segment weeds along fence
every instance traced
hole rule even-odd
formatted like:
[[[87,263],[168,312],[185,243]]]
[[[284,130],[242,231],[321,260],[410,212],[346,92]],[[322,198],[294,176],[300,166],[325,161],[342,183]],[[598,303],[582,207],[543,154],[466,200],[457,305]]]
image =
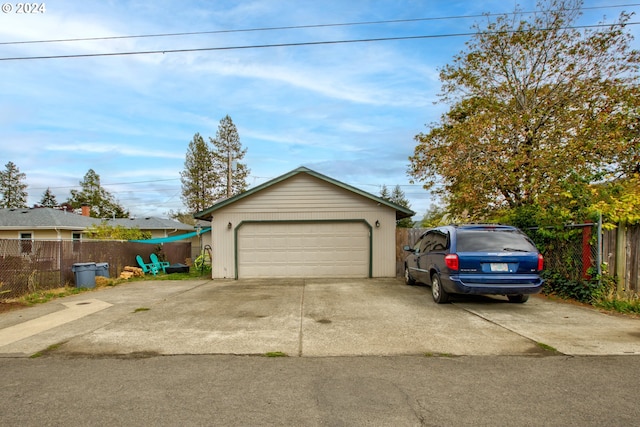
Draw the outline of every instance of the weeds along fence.
[[[136,256],[140,254],[147,263],[151,253],[156,253],[160,259],[172,263],[186,263],[191,256],[191,242],[176,242],[160,245],[137,243],[122,241],[80,241],[58,240],[53,241],[14,239],[0,239],[0,299],[15,298],[40,290],[46,290],[74,284],[75,278],[72,270],[73,264],[89,262],[108,263],[109,277],[117,277],[123,270],[125,266],[138,266]]]
[[[618,290],[636,293],[640,292],[640,225],[629,226],[619,225],[615,230],[604,230],[598,239],[598,226],[594,224],[582,224],[567,227],[566,233],[562,233],[562,237],[553,238],[536,236],[536,230],[526,230],[532,237],[541,251],[545,259],[545,270],[560,274],[568,280],[577,281],[584,280],[596,275],[599,261],[607,274],[616,277],[618,284]],[[427,230],[417,228],[409,229],[397,228],[396,233],[396,275],[401,276],[404,270],[404,259],[408,253],[402,249],[405,245],[413,246],[421,235]]]

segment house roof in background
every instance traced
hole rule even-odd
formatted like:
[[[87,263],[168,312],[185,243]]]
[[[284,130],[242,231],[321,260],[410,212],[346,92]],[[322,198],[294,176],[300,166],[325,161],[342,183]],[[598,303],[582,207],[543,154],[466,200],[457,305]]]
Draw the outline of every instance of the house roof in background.
[[[119,218],[107,220],[108,224],[113,225],[120,225],[127,228],[137,227],[142,230],[167,230],[194,231],[196,227],[169,219],[154,217],[144,217],[142,218]]]
[[[110,225],[116,226],[120,225],[127,228],[137,227],[142,230],[168,230],[193,231],[195,227],[172,220],[154,217],[136,218],[99,219],[83,216],[75,213],[51,208],[22,208],[8,209],[0,209],[0,229],[54,229],[83,230],[92,225],[98,225],[105,221]]]
[[[0,229],[15,228],[39,228],[54,229],[52,228],[75,230],[82,230],[100,221],[74,213],[51,208],[6,208],[0,210]]]
[[[336,186],[374,201],[382,205],[392,208],[396,211],[396,219],[398,220],[415,215],[415,212],[407,208],[388,201],[367,192],[324,175],[305,167],[300,167],[287,173],[255,187],[245,192],[219,202],[207,209],[193,215],[197,219],[209,219],[215,211],[231,204],[239,200],[252,195],[266,188],[286,180],[298,174],[304,173]]]

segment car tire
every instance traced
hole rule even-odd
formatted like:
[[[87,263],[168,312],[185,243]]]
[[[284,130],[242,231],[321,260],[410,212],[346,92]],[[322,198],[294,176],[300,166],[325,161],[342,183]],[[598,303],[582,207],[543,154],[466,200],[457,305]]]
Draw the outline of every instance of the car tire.
[[[433,300],[438,304],[448,303],[450,298],[448,293],[443,289],[442,284],[438,275],[439,274],[433,274],[431,278],[431,287]]]
[[[508,299],[510,303],[524,303],[529,300],[529,295],[526,295],[519,294],[515,295],[507,295]]]
[[[416,283],[415,279],[411,276],[408,266],[405,266],[404,276],[405,282],[406,285],[411,286],[415,285]]]

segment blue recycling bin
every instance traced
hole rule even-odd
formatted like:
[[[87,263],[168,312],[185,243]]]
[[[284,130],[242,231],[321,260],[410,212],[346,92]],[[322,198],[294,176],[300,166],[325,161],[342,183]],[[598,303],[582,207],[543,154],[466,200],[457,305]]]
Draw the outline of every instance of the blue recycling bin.
[[[75,263],[72,267],[72,271],[75,276],[75,280],[76,288],[94,288],[96,283],[95,284],[96,268],[96,263]]]
[[[107,263],[96,263],[96,270],[95,277],[100,276],[104,277],[109,278],[109,264]]]

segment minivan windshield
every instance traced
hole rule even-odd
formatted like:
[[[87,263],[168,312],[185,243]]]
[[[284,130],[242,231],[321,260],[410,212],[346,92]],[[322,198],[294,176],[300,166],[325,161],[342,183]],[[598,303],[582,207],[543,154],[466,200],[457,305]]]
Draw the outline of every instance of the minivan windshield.
[[[537,252],[536,248],[526,236],[516,231],[506,230],[458,230],[456,248],[457,252]]]

